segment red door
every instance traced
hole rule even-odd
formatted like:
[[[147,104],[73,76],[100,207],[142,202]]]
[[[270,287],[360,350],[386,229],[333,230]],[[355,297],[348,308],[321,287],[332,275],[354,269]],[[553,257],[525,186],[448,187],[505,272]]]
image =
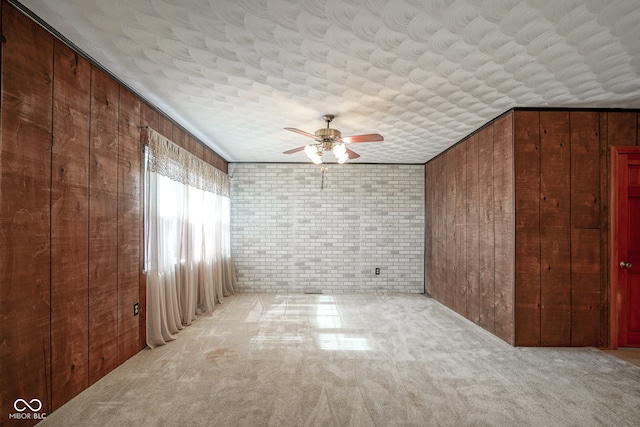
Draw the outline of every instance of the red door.
[[[613,188],[612,213],[613,226],[612,245],[617,247],[612,249],[612,282],[613,292],[612,309],[617,312],[616,319],[611,318],[617,325],[617,347],[640,347],[640,147],[619,147],[612,151],[613,166],[612,171],[612,177],[616,182]]]

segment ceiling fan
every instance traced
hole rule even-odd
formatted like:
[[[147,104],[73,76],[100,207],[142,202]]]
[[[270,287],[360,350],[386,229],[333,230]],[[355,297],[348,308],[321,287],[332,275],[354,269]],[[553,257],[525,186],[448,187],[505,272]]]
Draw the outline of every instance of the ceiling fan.
[[[349,143],[379,142],[384,140],[383,136],[376,133],[342,137],[339,130],[330,128],[330,123],[336,116],[327,114],[322,116],[323,119],[326,123],[326,128],[317,129],[313,134],[294,128],[287,127],[285,129],[313,139],[317,142],[283,152],[283,154],[291,154],[305,150],[305,153],[313,163],[318,164],[322,163],[322,156],[325,151],[332,151],[340,164],[344,163],[347,159],[354,159],[361,156],[345,146]]]

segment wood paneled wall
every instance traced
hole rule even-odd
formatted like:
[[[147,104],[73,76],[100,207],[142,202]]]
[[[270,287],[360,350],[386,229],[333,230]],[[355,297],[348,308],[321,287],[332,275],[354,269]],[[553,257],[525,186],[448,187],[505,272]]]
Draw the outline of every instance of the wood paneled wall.
[[[3,42],[1,46],[0,160],[0,412],[7,422],[16,399],[39,399],[43,404],[42,412],[50,413],[145,347],[146,282],[141,272],[142,252],[142,148],[140,144],[140,126],[151,126],[226,173],[228,164],[215,153],[7,3],[2,1],[1,16]],[[140,316],[134,316],[133,305],[140,303]],[[21,425],[30,425],[28,420],[15,420]]]
[[[425,290],[439,301],[510,343],[522,346],[603,346],[608,342],[608,201],[609,146],[639,145],[638,112],[613,110],[587,111],[516,109],[498,118],[426,165],[427,233]],[[460,194],[464,194],[466,209],[460,210]]]
[[[634,111],[612,111],[523,110],[515,112],[515,119],[516,231],[516,318],[516,345],[533,346],[605,346],[608,341],[608,198],[609,146],[638,145],[638,113]]]
[[[425,292],[452,309],[508,342],[513,344],[513,244],[514,236],[513,213],[513,183],[512,160],[513,156],[512,131],[513,113],[508,113],[464,140],[426,165],[426,225],[427,235]]]
[[[8,414],[16,412],[12,405],[17,398],[38,399],[45,405],[50,403],[49,387],[51,376],[50,306],[51,302],[51,212],[50,208],[51,186],[51,143],[53,92],[53,40],[41,29],[33,24],[13,25],[19,14],[14,9],[3,4],[1,13],[3,39],[1,55],[2,59],[0,129],[1,133],[0,184],[0,325],[2,336],[0,343],[0,393],[2,405],[0,412],[4,423],[8,418]]]

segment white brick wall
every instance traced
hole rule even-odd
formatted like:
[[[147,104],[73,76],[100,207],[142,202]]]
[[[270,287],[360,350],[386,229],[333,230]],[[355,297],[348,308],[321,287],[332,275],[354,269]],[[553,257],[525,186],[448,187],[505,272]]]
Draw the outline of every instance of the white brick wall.
[[[324,189],[320,190],[321,166],[311,164],[242,164],[229,164],[232,185],[231,206],[232,246],[240,290],[246,292],[309,292],[320,291],[324,293],[382,292],[422,293],[424,285],[424,165],[394,165],[330,164],[325,177]],[[381,275],[375,276],[375,267],[381,268]]]

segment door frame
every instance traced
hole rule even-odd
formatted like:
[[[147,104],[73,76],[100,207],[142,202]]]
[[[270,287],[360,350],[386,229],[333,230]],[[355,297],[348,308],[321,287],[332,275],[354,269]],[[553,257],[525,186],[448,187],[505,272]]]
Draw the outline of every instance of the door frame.
[[[626,166],[626,162],[622,164],[621,159],[622,155],[631,154],[640,154],[640,146],[610,146],[610,153],[609,192],[609,291],[608,295],[609,307],[609,337],[608,348],[613,349],[618,349],[618,312],[619,310],[617,297],[619,288],[619,280],[620,276],[617,225],[617,216],[618,212],[617,207],[618,197],[621,191],[617,178],[619,169]]]

